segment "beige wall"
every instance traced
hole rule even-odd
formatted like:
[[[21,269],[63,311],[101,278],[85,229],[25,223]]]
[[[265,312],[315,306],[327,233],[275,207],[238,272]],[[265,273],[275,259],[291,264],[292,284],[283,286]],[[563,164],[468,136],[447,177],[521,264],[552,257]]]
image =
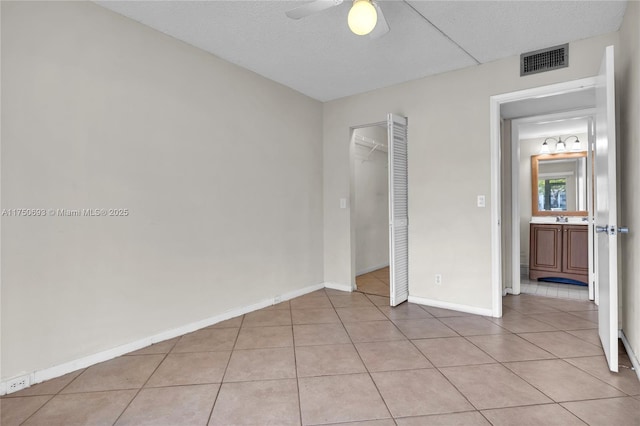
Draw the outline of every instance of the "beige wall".
[[[620,298],[622,305],[622,328],[637,358],[640,356],[640,264],[638,260],[640,256],[640,185],[640,118],[640,32],[638,23],[640,22],[640,4],[636,1],[629,1],[620,33],[620,46],[616,53],[618,112],[619,123],[618,136],[619,145],[618,150],[620,185],[619,201],[621,206],[620,217],[620,224],[629,226],[631,233],[621,236],[621,287]]]
[[[322,215],[322,110],[321,103],[88,2],[2,3],[2,208],[129,208],[129,217],[86,217],[2,218],[2,378],[51,367],[315,284],[323,282]]]
[[[564,69],[523,77],[519,77],[519,56],[414,81],[330,102],[324,104],[324,225],[325,280],[347,285],[352,275],[349,212],[339,208],[339,197],[349,197],[349,127],[381,121],[389,111],[409,118],[409,283],[412,296],[491,310],[490,168],[489,113],[489,97],[493,95],[596,75],[606,45],[617,44],[618,35],[615,33],[570,43],[570,66]],[[476,195],[487,195],[487,208],[476,208]],[[434,274],[443,274],[442,286],[434,286]]]

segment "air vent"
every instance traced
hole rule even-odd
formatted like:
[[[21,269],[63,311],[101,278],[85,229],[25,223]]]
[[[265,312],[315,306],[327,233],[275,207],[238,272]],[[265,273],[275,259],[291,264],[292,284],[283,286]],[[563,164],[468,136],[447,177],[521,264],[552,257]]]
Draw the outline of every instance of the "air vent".
[[[520,67],[520,75],[522,76],[568,67],[568,44],[562,45],[521,54]]]

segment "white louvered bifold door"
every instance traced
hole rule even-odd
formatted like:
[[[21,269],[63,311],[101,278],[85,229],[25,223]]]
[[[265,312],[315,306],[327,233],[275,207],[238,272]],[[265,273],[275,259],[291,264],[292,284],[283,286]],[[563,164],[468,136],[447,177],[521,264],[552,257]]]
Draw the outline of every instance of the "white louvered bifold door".
[[[389,170],[389,226],[390,264],[390,306],[396,306],[408,299],[408,185],[407,162],[407,118],[395,115],[390,113],[387,118],[388,136]]]

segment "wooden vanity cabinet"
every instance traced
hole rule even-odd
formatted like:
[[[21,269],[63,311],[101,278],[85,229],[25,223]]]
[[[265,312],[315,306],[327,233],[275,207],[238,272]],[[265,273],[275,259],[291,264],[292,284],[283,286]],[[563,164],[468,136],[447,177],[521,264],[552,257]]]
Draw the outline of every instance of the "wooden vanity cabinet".
[[[530,252],[529,279],[534,280],[541,278],[561,278],[575,280],[585,284],[588,284],[588,227],[584,225],[554,224],[530,224]]]

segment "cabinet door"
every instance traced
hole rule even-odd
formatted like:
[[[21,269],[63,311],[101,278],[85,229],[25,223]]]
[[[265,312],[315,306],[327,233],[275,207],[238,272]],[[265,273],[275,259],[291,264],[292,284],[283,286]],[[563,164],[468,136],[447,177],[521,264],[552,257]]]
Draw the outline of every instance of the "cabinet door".
[[[563,225],[563,272],[584,275],[588,275],[588,231],[587,226],[573,225]]]
[[[558,272],[562,272],[562,225],[544,224],[531,224],[530,229],[530,269],[543,271]]]

